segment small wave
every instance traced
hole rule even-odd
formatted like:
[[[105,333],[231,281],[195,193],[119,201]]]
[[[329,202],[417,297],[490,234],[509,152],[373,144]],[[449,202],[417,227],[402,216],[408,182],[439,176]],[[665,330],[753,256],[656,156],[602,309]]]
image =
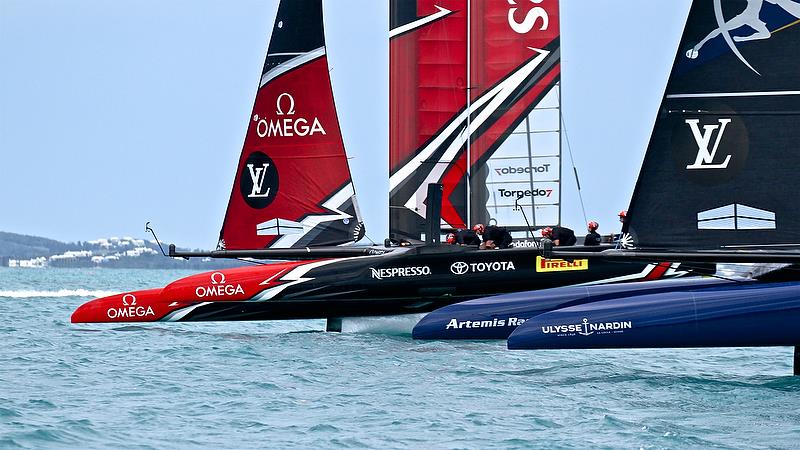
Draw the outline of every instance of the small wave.
[[[58,290],[47,291],[33,290],[0,290],[0,298],[26,298],[45,297],[49,298],[68,297],[103,297],[118,294],[118,291],[91,290],[83,289],[62,289]]]

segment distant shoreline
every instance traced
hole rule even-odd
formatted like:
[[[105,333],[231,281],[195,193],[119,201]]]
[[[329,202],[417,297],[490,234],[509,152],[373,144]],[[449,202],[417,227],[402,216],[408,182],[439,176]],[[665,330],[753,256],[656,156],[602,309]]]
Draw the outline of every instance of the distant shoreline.
[[[120,269],[161,269],[212,270],[243,266],[248,263],[238,260],[224,259],[198,258],[189,260],[172,258],[163,255],[157,242],[129,237],[114,237],[70,243],[66,243],[46,238],[6,232],[0,232],[0,267],[33,269],[42,268],[97,268]],[[186,251],[191,249],[179,248],[178,250]]]

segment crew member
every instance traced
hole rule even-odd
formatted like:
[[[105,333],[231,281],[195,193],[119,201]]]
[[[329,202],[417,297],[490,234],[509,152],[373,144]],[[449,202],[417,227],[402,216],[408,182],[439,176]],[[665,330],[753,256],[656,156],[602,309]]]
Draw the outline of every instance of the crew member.
[[[628,225],[629,219],[627,211],[623,210],[618,214],[620,223],[622,224],[620,233],[612,236],[612,240],[616,245],[617,248],[630,246],[632,244],[630,235],[628,233]]]
[[[480,248],[491,249],[499,248],[502,249],[509,248],[513,238],[506,228],[492,225],[486,226],[480,223],[473,226],[472,230],[478,235],[482,236],[483,242]]]
[[[460,245],[472,245],[477,246],[481,245],[481,241],[478,235],[472,230],[459,229],[454,233],[449,233],[447,236],[447,243],[453,245],[457,244]]]
[[[589,233],[585,237],[584,246],[596,246],[600,245],[601,241],[601,235],[595,231],[598,229],[599,225],[596,221],[589,221],[587,226]]]
[[[543,237],[549,238],[555,246],[572,246],[576,244],[577,240],[573,230],[565,227],[557,226],[553,228],[549,227],[544,228],[541,232]]]
[[[477,246],[481,245],[481,239],[475,231],[467,229],[459,229],[455,234],[456,242],[461,245],[473,245]]]

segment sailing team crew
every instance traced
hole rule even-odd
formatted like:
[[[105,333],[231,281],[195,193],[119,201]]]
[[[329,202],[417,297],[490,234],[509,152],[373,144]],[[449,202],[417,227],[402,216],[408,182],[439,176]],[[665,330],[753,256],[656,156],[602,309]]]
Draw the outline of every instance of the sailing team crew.
[[[600,234],[596,231],[599,227],[598,222],[594,221],[589,221],[587,225],[588,233],[585,237],[584,242],[584,246],[596,246],[600,245],[602,239]]]
[[[506,228],[493,225],[486,226],[480,223],[473,226],[471,230],[465,229],[459,229],[447,235],[446,242],[452,245],[479,245],[481,249],[510,248],[513,238]],[[542,236],[551,240],[555,246],[571,246],[576,245],[577,241],[574,231],[566,227],[557,226],[555,227],[546,227],[541,230]],[[596,246],[601,244],[602,238],[597,231],[599,224],[595,221],[588,221],[587,226],[588,232],[584,240],[584,246]],[[620,221],[624,222],[626,215],[624,211],[619,214]]]
[[[474,245],[481,246],[481,240],[475,231],[462,229],[458,229],[455,233],[449,233],[447,236],[447,243],[453,245],[451,244],[466,245]]]
[[[493,249],[498,248],[502,249],[509,248],[513,238],[506,228],[493,225],[486,226],[486,225],[479,223],[473,226],[472,231],[481,236],[483,241],[480,247],[482,249]]]
[[[576,244],[577,240],[573,230],[565,227],[555,226],[557,227],[545,227],[541,232],[542,236],[551,239],[554,246],[572,246]]]

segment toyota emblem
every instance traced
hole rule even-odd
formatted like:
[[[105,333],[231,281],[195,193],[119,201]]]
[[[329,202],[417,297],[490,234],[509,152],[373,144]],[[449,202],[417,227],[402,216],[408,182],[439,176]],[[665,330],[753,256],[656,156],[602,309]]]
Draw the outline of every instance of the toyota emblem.
[[[469,268],[468,264],[464,262],[456,262],[452,264],[451,265],[450,269],[453,274],[458,275],[462,275],[467,273]]]

